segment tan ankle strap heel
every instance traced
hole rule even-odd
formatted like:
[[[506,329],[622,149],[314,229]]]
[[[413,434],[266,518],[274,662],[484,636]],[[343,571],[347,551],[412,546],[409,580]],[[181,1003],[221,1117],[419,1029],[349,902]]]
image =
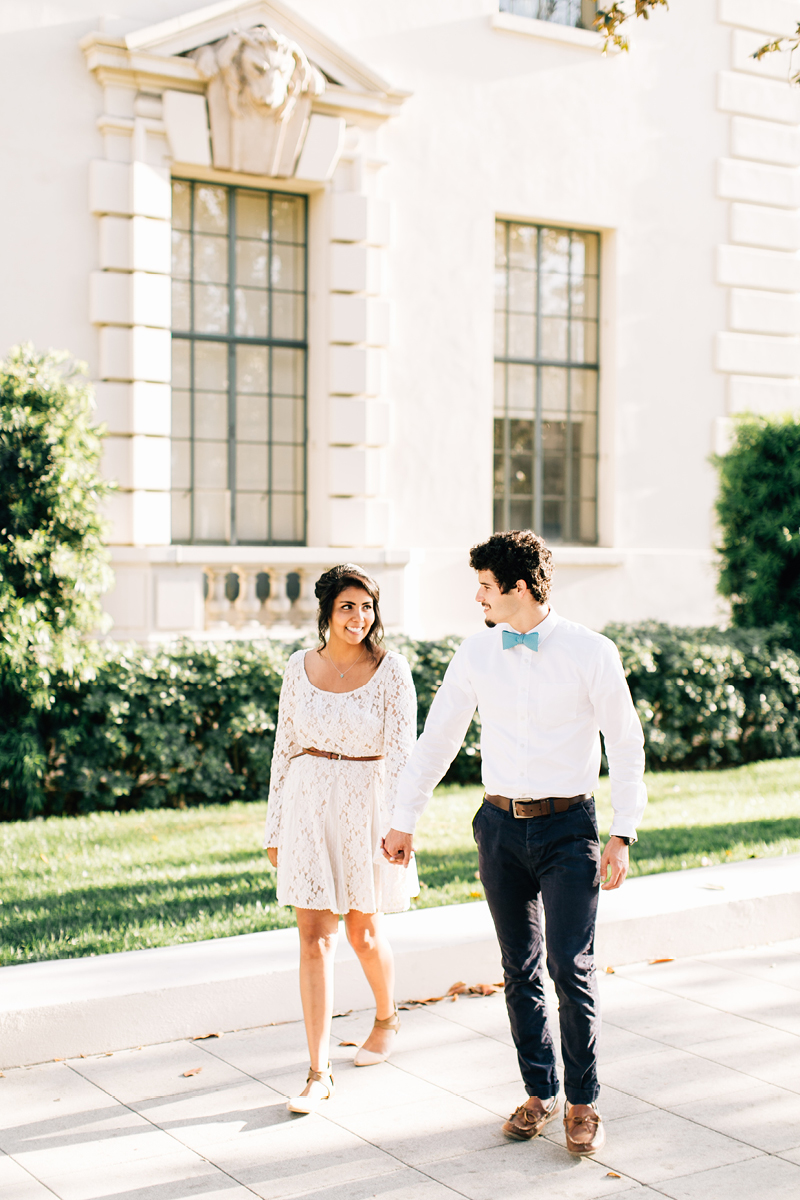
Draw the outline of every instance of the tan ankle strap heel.
[[[373,1028],[388,1030],[392,1030],[398,1033],[400,1026],[400,1021],[398,1012],[395,1006],[395,1011],[390,1017],[383,1019],[375,1019]]]
[[[374,1065],[386,1061],[391,1051],[391,1044],[384,1053],[380,1054],[367,1050],[363,1046],[358,1049],[354,1058],[354,1066],[359,1067]],[[375,1019],[373,1026],[373,1031],[377,1029],[391,1031],[397,1034],[400,1027],[400,1021],[396,1006],[395,1011],[390,1017],[382,1019]]]

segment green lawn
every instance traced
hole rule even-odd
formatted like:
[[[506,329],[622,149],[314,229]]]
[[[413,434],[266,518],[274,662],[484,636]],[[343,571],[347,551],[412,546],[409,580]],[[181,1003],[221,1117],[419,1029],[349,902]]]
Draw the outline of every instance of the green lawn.
[[[260,846],[264,812],[261,805],[233,804],[187,809],[111,814],[0,824],[0,965],[165,945],[292,925],[293,912],[275,906],[275,877]],[[800,852],[800,759],[762,763],[727,771],[653,774],[648,777],[650,801],[632,857],[632,874],[644,874],[748,858]],[[416,906],[423,907],[482,898],[470,822],[482,794],[477,787],[444,786],[438,789],[418,831],[418,858],[422,890]],[[602,780],[597,790],[601,830],[607,830],[611,815],[608,780]]]

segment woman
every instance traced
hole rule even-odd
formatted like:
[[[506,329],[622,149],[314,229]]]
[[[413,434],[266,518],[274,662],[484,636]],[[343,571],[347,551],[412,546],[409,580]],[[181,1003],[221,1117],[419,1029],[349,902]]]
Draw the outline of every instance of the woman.
[[[288,1101],[289,1111],[309,1114],[334,1093],[328,1048],[333,1000],[333,966],[339,914],[375,997],[376,1017],[372,1032],[355,1057],[356,1066],[372,1065],[387,1059],[400,1024],[395,1005],[393,956],[381,928],[381,913],[407,910],[415,874],[385,860],[379,849],[389,827],[393,792],[416,737],[416,699],[409,666],[402,656],[381,649],[382,629],[378,585],[358,566],[344,563],[329,570],[317,581],[319,648],[295,653],[287,664],[281,693],[264,843],[271,863],[278,869],[277,903],[295,906],[300,940],[300,987],[311,1065],[305,1090]]]

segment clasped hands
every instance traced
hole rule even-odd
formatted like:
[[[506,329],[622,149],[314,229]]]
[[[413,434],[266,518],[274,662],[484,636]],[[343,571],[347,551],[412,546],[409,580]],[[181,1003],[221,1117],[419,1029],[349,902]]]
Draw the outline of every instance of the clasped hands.
[[[411,860],[413,845],[413,838],[411,834],[401,832],[391,828],[381,842],[381,849],[386,860],[394,864],[399,864],[407,868]]]
[[[612,836],[607,842],[602,854],[600,869],[601,886],[603,890],[614,890],[620,887],[626,878],[629,867],[629,856],[628,847],[620,838]],[[382,839],[381,848],[384,856],[390,863],[399,864],[407,868],[410,862],[413,846],[413,836],[391,828],[387,835]]]

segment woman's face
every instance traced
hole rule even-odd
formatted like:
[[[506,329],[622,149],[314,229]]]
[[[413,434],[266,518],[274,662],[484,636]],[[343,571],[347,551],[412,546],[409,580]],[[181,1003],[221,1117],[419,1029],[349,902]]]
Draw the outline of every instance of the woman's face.
[[[335,599],[330,624],[330,634],[350,645],[357,645],[366,637],[375,620],[374,603],[368,592],[361,588],[352,586],[343,590]]]

